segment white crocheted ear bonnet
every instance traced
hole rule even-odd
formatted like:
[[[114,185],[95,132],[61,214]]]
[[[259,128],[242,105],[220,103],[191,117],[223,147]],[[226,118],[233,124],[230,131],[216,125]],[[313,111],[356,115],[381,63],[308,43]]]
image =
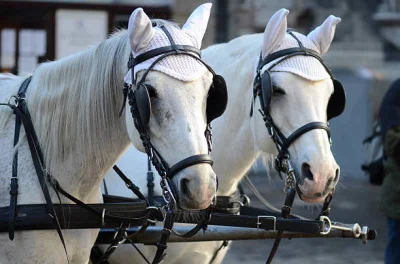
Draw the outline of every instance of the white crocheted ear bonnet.
[[[294,37],[287,33],[287,16],[289,11],[285,9],[281,9],[274,14],[268,23],[264,33],[264,37],[263,50],[262,54],[264,58],[271,53],[290,48],[299,47],[297,40]],[[271,72],[276,72],[280,71],[285,72],[289,72],[300,76],[308,80],[314,81],[318,81],[326,79],[330,77],[323,65],[316,58],[309,56],[295,56],[283,61],[271,69]],[[331,15],[318,27],[306,36],[296,32],[292,32],[300,41],[304,47],[315,51],[322,56],[328,50],[334,36],[336,26],[341,20],[341,19]],[[262,70],[263,73],[267,68],[282,58],[279,58],[265,65]]]
[[[166,21],[160,21],[158,26],[152,27],[152,23],[146,14],[139,8],[134,11],[129,21],[128,29],[132,52],[134,57],[154,49],[172,45],[167,36],[160,27],[162,22],[170,34],[177,45],[189,45],[200,49],[203,36],[207,27],[210,11],[212,4],[203,4],[194,11],[188,19],[182,29]],[[156,63],[152,69],[158,71],[162,72],[170,76],[183,81],[192,81],[198,79],[208,70],[203,64],[196,59],[186,55],[171,55]],[[162,55],[159,55],[134,66],[134,76],[136,77],[139,71],[148,69],[153,62]],[[124,78],[126,83],[132,83],[131,69]]]

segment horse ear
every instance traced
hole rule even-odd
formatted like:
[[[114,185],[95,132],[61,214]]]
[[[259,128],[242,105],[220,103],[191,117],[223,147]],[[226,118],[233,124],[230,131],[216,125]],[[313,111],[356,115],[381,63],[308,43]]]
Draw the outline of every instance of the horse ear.
[[[332,15],[330,15],[323,23],[312,31],[306,36],[311,40],[312,40],[319,50],[321,55],[327,52],[333,39],[335,33],[336,25],[342,20],[338,17],[336,17]]]
[[[192,36],[195,41],[195,46],[200,49],[203,37],[207,28],[208,23],[211,11],[212,3],[207,3],[201,5],[195,9],[189,17],[184,25],[183,25],[182,29],[186,32],[191,36]]]
[[[142,8],[136,8],[131,15],[128,24],[128,34],[131,47],[133,53],[136,53],[147,46],[152,39],[154,35],[154,30],[152,26],[152,23],[149,17],[145,13]]]
[[[283,41],[285,39],[287,27],[287,17],[289,10],[282,8],[275,13],[268,22],[264,32],[263,41],[262,56],[264,58],[278,47]]]

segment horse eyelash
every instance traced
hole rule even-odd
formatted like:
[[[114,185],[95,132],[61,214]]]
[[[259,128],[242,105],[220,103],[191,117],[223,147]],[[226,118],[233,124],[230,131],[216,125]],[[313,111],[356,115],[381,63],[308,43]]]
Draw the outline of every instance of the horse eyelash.
[[[278,95],[284,95],[287,93],[283,90],[285,89],[280,88],[279,86],[273,85],[273,94]]]
[[[155,88],[151,86],[148,86],[147,89],[148,89],[149,97],[152,98],[158,98],[157,92]]]

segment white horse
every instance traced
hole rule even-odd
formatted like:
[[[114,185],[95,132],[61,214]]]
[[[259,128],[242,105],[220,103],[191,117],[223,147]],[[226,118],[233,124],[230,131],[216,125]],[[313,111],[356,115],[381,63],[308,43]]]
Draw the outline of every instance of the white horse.
[[[213,158],[216,162],[213,168],[218,176],[219,184],[217,195],[230,196],[236,191],[240,181],[261,153],[277,154],[275,146],[268,133],[263,120],[258,111],[260,107],[258,98],[256,98],[253,117],[249,115],[253,98],[253,83],[260,54],[265,58],[269,54],[287,48],[298,47],[297,41],[287,33],[287,20],[288,10],[282,8],[272,16],[265,29],[265,33],[241,36],[227,43],[214,45],[202,51],[202,58],[221,74],[227,82],[229,97],[228,107],[224,115],[213,123]],[[294,56],[272,69],[271,77],[274,88],[271,106],[271,115],[275,123],[286,137],[305,124],[316,121],[327,122],[327,105],[334,90],[331,78],[318,60],[312,57]],[[290,146],[291,160],[297,174],[302,176],[298,186],[302,193],[300,197],[304,202],[321,203],[339,180],[339,168],[330,150],[330,143],[325,130],[315,129],[304,134]],[[222,242],[170,243],[167,250],[168,256],[165,263],[209,263]],[[334,36],[336,26],[341,19],[330,15],[320,26],[306,36],[298,33],[294,33],[306,48],[312,49],[322,56],[328,49]],[[147,164],[145,156],[131,148],[116,164],[129,175],[143,175],[135,183],[147,194],[146,178]],[[145,263],[141,257],[131,245],[121,245],[110,259],[110,263]],[[109,194],[134,197],[114,172],[110,171],[105,178]],[[155,247],[137,245],[149,259],[154,255]],[[227,250],[220,250],[213,263],[221,263]],[[130,163],[134,156],[136,163]],[[160,189],[156,190],[156,194],[160,195]],[[333,180],[333,184],[328,183]]]
[[[159,25],[164,26],[177,44],[190,45],[200,49],[203,36],[207,26],[211,4],[204,4],[195,10],[182,29],[170,23],[159,21],[155,26],[141,8],[136,9],[130,17],[128,30],[117,33],[102,43],[83,52],[57,61],[42,64],[36,70],[27,91],[26,101],[44,156],[47,169],[67,192],[87,203],[101,203],[100,185],[105,174],[128,147],[131,141],[142,149],[129,109],[119,118],[119,111],[123,103],[124,76],[131,77],[126,65],[130,54],[136,56],[148,50],[170,45],[168,38]],[[184,54],[168,57],[156,64],[144,81],[152,87],[150,93],[152,109],[147,129],[153,143],[168,164],[173,164],[191,155],[206,154],[208,150],[204,132],[206,128],[206,99],[213,78],[206,68],[196,59]],[[0,106],[0,207],[10,205],[10,185],[14,150],[18,149],[18,171],[19,185],[18,204],[44,204],[45,200],[35,172],[24,131],[23,130],[17,148],[13,147],[15,117],[10,107]],[[66,263],[67,259],[62,245],[56,231],[16,231],[14,240],[10,241],[6,233],[1,234],[0,263]],[[215,174],[209,163],[187,167],[175,176],[173,185],[181,198],[188,194],[181,191],[179,182],[186,178],[190,197],[179,202],[182,207],[200,209],[208,207],[215,196]],[[70,263],[88,263],[90,251],[98,234],[98,229],[82,230],[63,230]],[[0,102],[5,103],[16,94],[24,78],[3,73],[0,77]],[[145,63],[135,66],[135,77],[140,79],[144,71],[136,74],[136,70],[146,70],[149,65]],[[58,203],[55,193],[51,190],[53,202]],[[64,203],[71,203],[66,199],[62,198]]]

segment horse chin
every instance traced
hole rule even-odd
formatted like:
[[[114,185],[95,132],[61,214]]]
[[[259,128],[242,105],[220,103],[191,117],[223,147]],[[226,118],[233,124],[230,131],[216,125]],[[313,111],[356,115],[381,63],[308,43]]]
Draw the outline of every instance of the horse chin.
[[[212,203],[212,200],[199,202],[195,200],[186,199],[182,198],[184,199],[179,199],[178,204],[181,209],[189,211],[195,211],[207,209]]]
[[[324,201],[325,197],[315,198],[310,198],[305,196],[301,194],[299,194],[300,199],[305,202],[308,203],[314,204],[317,203],[322,203]]]
[[[298,187],[296,187],[299,198],[303,201],[307,203],[313,204],[320,203],[324,202],[324,201],[326,197],[329,193],[329,192],[324,195],[323,195],[319,197],[310,197],[304,194],[300,188],[299,189],[299,185],[296,186]]]

